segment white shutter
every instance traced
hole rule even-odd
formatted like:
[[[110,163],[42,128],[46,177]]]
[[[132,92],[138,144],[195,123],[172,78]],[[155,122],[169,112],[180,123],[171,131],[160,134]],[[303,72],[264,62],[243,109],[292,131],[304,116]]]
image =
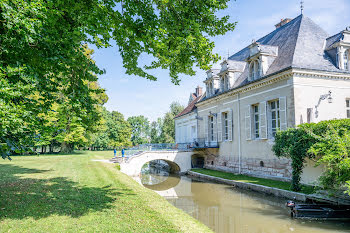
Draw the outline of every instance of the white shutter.
[[[280,120],[280,130],[286,130],[287,128],[287,110],[286,112],[287,106],[286,101],[286,97],[283,97],[279,98],[279,104]]]
[[[246,140],[251,140],[251,106],[249,105],[247,105],[245,117],[245,126],[246,136]]]
[[[260,110],[259,125],[260,125],[259,134],[261,139],[267,139],[267,131],[268,133],[267,126],[267,112],[266,114],[267,108],[267,103],[265,100],[264,102],[260,102],[259,106]]]
[[[214,133],[213,137],[214,135],[213,140],[215,142],[217,142],[217,130],[218,132],[217,127],[217,115],[215,116],[214,114],[213,119],[214,122],[213,123],[214,130],[213,128],[213,135]]]
[[[228,112],[228,141],[232,141],[233,139],[233,113],[231,108]]]
[[[223,125],[222,122],[222,113],[218,113],[218,122],[217,127],[218,131],[217,129],[218,135],[218,142],[222,142],[222,135],[223,133],[222,128],[223,130],[222,125]]]
[[[208,116],[204,116],[204,124],[205,138],[205,142],[208,142],[209,141],[209,137],[208,132],[209,134],[209,130],[208,123],[209,125],[208,120]]]

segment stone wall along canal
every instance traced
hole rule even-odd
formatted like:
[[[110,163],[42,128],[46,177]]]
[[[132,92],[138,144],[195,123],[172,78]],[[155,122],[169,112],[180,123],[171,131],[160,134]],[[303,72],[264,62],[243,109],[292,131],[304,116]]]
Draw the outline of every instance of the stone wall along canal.
[[[321,232],[327,233],[346,232],[350,232],[350,223],[346,222],[312,221],[291,219],[288,210],[285,206],[286,200],[254,192],[237,189],[227,185],[214,183],[198,179],[185,176],[174,176],[165,171],[160,171],[154,167],[145,170],[149,170],[141,176],[142,183],[148,188],[152,189],[167,199],[170,203],[186,212],[211,228],[214,232],[253,233],[260,233],[264,232],[271,233],[294,232],[312,233]]]

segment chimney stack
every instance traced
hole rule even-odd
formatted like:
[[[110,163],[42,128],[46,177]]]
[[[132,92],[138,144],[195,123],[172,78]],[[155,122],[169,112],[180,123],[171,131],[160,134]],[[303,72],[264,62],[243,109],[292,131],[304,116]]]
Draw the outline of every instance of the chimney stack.
[[[290,22],[292,19],[288,18],[284,18],[286,19],[281,19],[281,23],[280,21],[279,23],[275,25],[276,29],[277,29]]]
[[[196,97],[198,97],[202,95],[202,87],[198,86],[195,90],[196,90]]]

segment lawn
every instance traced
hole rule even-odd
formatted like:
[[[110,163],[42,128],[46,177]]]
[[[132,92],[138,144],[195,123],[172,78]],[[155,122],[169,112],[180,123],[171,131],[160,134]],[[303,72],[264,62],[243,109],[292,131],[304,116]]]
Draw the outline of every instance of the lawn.
[[[251,183],[265,186],[277,188],[290,191],[292,190],[290,188],[291,184],[290,182],[286,182],[268,179],[254,177],[245,175],[229,173],[225,172],[206,169],[192,169],[192,171],[199,173],[216,177],[224,178],[225,179],[238,181],[247,183]],[[301,193],[310,194],[314,192],[314,187],[305,185],[303,185],[301,191],[300,190]]]
[[[92,160],[101,159],[107,159],[113,156],[113,152],[86,152],[69,155],[39,156],[14,156],[12,161],[0,160],[0,232],[211,232],[208,228],[180,210],[174,207],[156,193],[141,186],[131,178],[123,174],[116,169],[114,164],[105,163]]]

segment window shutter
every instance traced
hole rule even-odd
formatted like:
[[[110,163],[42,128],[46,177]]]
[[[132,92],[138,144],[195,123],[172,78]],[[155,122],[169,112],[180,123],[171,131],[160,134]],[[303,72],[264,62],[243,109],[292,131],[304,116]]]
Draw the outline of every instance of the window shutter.
[[[222,124],[223,126],[222,121],[222,113],[218,113],[218,121],[217,125],[218,133],[218,142],[222,142],[223,129]]]
[[[209,124],[208,120],[208,116],[205,116],[204,119],[204,124],[205,138],[205,142],[208,142],[209,140],[209,135],[208,132],[209,134],[209,129],[208,125],[209,127],[208,123]]]
[[[232,141],[233,139],[233,113],[231,108],[228,112],[228,141]]]
[[[287,114],[286,110],[287,106],[286,101],[286,97],[283,97],[279,98],[279,103],[280,119],[280,130],[286,130],[287,128]]]
[[[214,142],[217,142],[217,131],[218,133],[217,126],[217,115],[213,117],[213,122],[214,120],[213,125],[214,129],[213,130],[214,135],[212,136],[214,136],[213,139]]]
[[[251,107],[249,104],[246,109],[245,120],[245,126],[246,136],[246,140],[251,140]]]
[[[267,139],[267,131],[268,133],[267,126],[267,112],[266,114],[267,108],[267,103],[265,100],[264,102],[260,102],[259,106],[260,110],[259,124],[260,124],[259,134],[261,139]]]

